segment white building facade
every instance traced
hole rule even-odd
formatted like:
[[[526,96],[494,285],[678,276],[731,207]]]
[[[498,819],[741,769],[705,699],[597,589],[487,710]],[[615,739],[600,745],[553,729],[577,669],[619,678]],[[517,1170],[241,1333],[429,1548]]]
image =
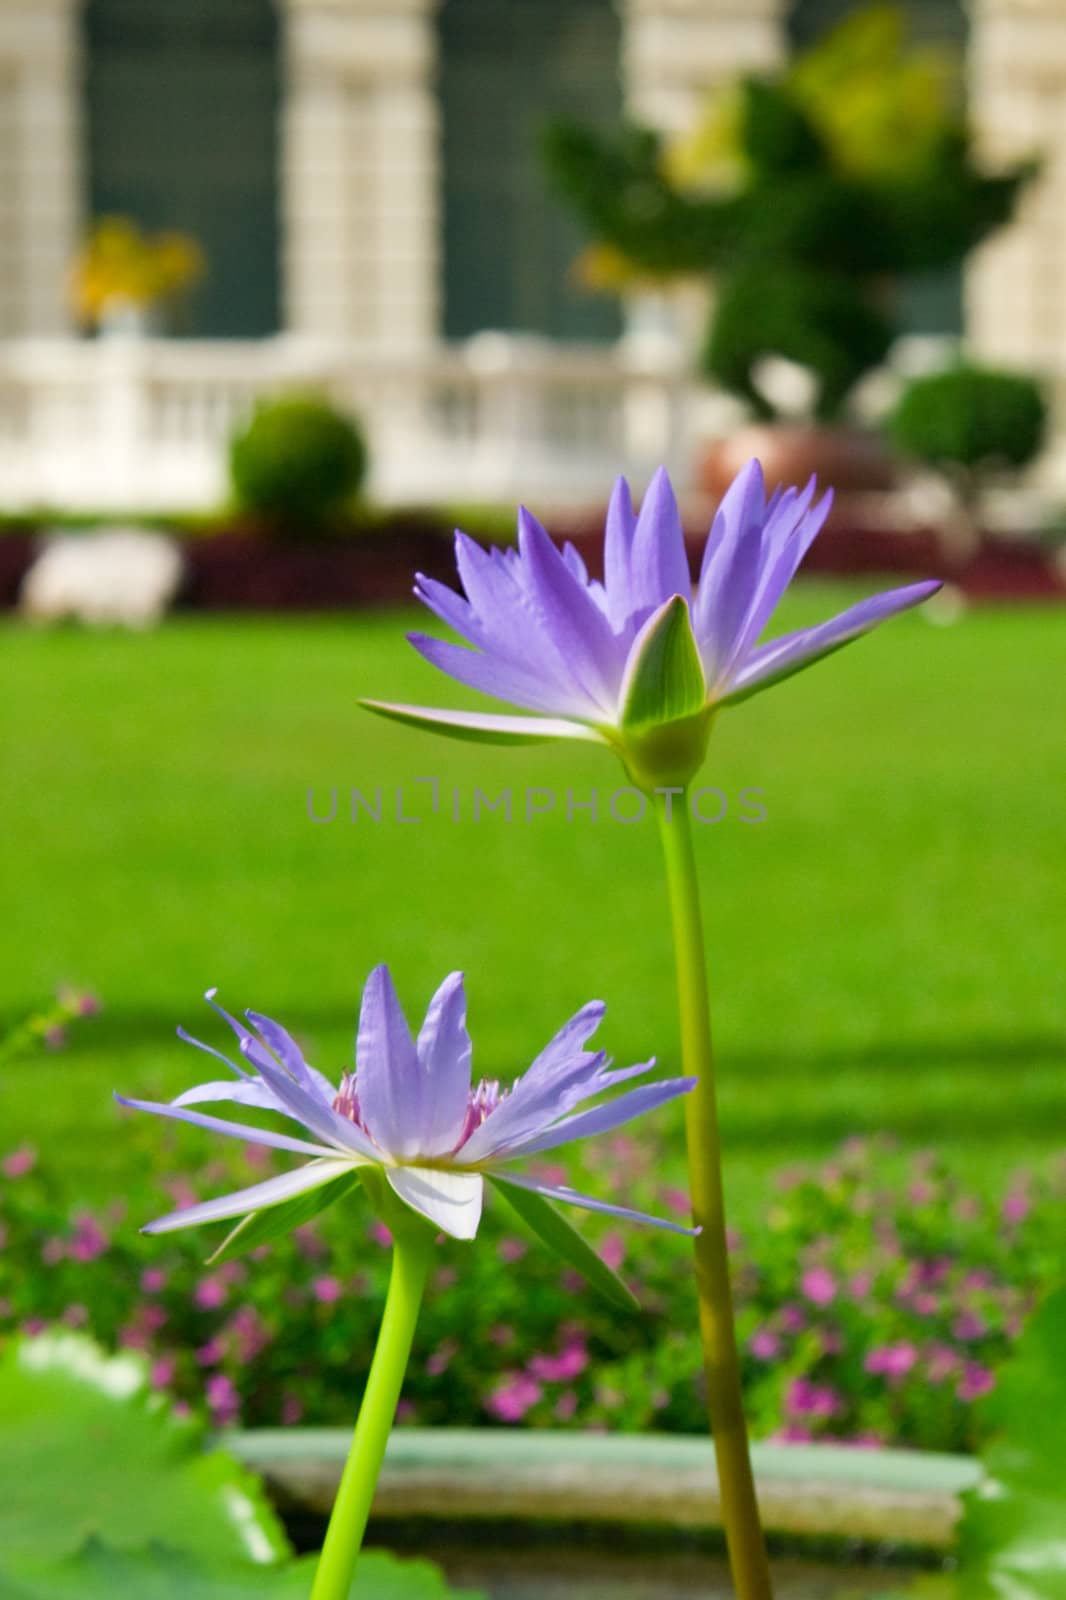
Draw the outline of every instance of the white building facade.
[[[516,473],[570,495],[588,492],[608,463],[670,460],[682,472],[707,410],[678,350],[624,334],[612,308],[580,295],[566,273],[578,234],[544,196],[537,166],[538,109],[609,116],[622,109],[670,131],[689,125],[713,84],[778,61],[812,22],[850,9],[843,0],[353,0],[0,0],[0,493],[10,501],[136,502],[206,502],[220,489],[219,441],[256,392],[318,381],[363,412],[372,436],[380,491],[390,497],[510,494]],[[965,334],[975,351],[1046,374],[1059,391],[1066,384],[1066,0],[910,0],[910,10],[967,39],[972,114],[990,158],[1042,152],[1046,165],[1015,226],[980,252],[965,283]],[[211,266],[207,298],[190,337],[128,344],[77,339],[65,289],[71,259],[93,215],[124,211],[148,226],[185,228],[201,237]],[[149,486],[136,472],[152,457]]]

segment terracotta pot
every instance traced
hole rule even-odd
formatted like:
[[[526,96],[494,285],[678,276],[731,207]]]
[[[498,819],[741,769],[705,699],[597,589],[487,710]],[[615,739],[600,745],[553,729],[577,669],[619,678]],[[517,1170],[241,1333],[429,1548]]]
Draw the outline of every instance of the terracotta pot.
[[[752,424],[707,447],[697,465],[698,486],[719,500],[740,468],[753,456],[761,460],[767,483],[803,486],[813,473],[821,486],[832,486],[838,495],[889,490],[895,482],[895,461],[888,449],[876,436],[855,429],[807,424]]]

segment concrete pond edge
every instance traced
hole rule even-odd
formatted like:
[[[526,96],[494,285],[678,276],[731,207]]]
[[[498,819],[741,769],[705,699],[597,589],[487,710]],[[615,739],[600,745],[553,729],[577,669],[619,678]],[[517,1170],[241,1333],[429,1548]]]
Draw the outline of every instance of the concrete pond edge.
[[[603,1522],[694,1529],[720,1527],[720,1504],[714,1458],[708,1442],[700,1437],[657,1434],[603,1434],[561,1430],[402,1428],[392,1434],[374,1505],[375,1517],[444,1519],[451,1522],[489,1518],[580,1523]],[[972,1458],[934,1453],[850,1448],[845,1446],[756,1444],[752,1451],[764,1521],[770,1533],[814,1537],[834,1537],[944,1551],[952,1546],[962,1493],[980,1481],[981,1466]],[[263,1477],[282,1510],[325,1515],[331,1506],[351,1438],[350,1429],[290,1428],[226,1432],[218,1442]]]

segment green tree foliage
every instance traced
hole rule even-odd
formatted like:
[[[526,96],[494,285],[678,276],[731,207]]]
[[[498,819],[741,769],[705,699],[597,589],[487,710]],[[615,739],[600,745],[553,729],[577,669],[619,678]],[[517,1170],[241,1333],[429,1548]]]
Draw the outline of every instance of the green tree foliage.
[[[619,270],[614,280],[710,276],[717,301],[702,353],[703,372],[768,416],[773,410],[757,393],[752,373],[762,357],[782,356],[807,366],[817,378],[816,413],[825,420],[838,416],[855,381],[882,358],[897,332],[890,286],[903,276],[951,267],[1011,216],[1019,192],[1036,170],[1032,161],[990,174],[976,164],[965,119],[948,94],[932,97],[909,137],[898,137],[898,159],[874,158],[880,128],[908,125],[907,112],[934,74],[924,57],[913,60],[890,13],[878,7],[873,28],[856,40],[854,19],[798,64],[771,77],[749,77],[734,87],[716,134],[705,136],[701,158],[683,160],[652,131],[628,125],[604,136],[572,123],[556,123],[546,135],[545,156],[554,181]],[[847,78],[850,59],[859,100],[855,119],[838,114]]]

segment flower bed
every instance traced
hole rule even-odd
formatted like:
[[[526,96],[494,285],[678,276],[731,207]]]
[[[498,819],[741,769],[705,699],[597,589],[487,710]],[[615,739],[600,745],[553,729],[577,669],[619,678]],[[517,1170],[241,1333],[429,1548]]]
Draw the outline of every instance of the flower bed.
[[[973,1402],[993,1385],[1038,1288],[1058,1272],[1063,1170],[1020,1176],[995,1201],[967,1192],[929,1156],[906,1164],[880,1144],[851,1142],[824,1168],[781,1172],[759,1229],[732,1241],[746,1392],[755,1433],[764,1438],[969,1451],[978,1443]],[[144,1241],[135,1229],[168,1201],[182,1203],[248,1179],[249,1160],[272,1170],[262,1151],[211,1162],[191,1181],[183,1176],[189,1144],[179,1132],[170,1143],[166,1172],[102,1213],[66,1205],[48,1165],[25,1147],[6,1155],[0,1199],[0,1334],[57,1323],[88,1329],[108,1347],[140,1348],[151,1358],[154,1383],[223,1424],[347,1423],[369,1358],[388,1271],[387,1237],[355,1202],[335,1208],[293,1238],[212,1270],[204,1265],[205,1244],[194,1233]],[[442,1248],[402,1403],[401,1422],[440,1425],[526,1424],[574,1428],[703,1432],[704,1419],[686,1242],[588,1225],[601,1253],[631,1281],[649,1315],[624,1323],[537,1249],[502,1225],[498,1215],[488,1219],[489,1249]],[[686,1197],[662,1179],[662,1152],[620,1136],[599,1159],[621,1170],[597,1175],[601,1184],[625,1180],[635,1203],[683,1214]]]
[[[198,610],[277,610],[328,611],[407,604],[415,571],[450,582],[454,575],[450,518],[439,512],[409,510],[378,517],[344,537],[292,540],[270,538],[243,523],[220,521],[192,535],[173,528],[180,541],[186,570],[179,605]],[[886,574],[948,576],[969,598],[982,601],[1052,601],[1066,599],[1066,571],[1047,547],[1028,542],[987,538],[976,553],[963,561],[943,549],[934,529],[909,532],[833,523],[822,532],[805,561],[804,574],[830,578],[858,578]],[[36,536],[27,524],[0,536],[0,608],[16,605],[21,583],[35,556]],[[549,518],[552,534],[573,541],[594,574],[602,558],[602,512],[593,515]],[[690,554],[697,559],[706,535],[706,515],[689,517]],[[490,530],[473,529],[490,542],[507,536],[494,518]]]

